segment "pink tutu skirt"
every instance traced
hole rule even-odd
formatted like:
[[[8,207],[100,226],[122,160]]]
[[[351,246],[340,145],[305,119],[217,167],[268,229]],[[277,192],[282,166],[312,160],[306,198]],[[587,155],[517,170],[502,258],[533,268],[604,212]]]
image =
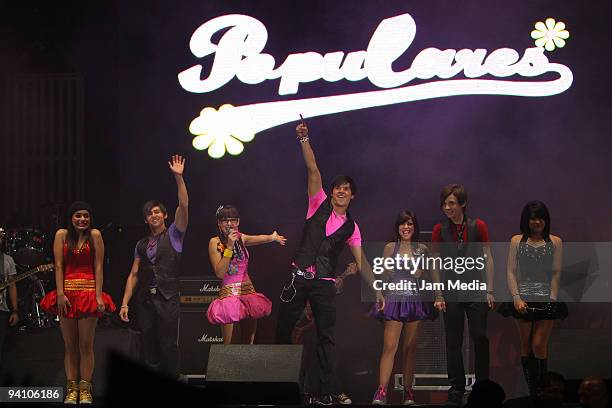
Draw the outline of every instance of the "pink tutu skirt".
[[[247,294],[234,294],[216,299],[211,303],[207,311],[207,319],[213,324],[224,324],[235,323],[245,319],[257,319],[271,315],[272,302],[264,295],[260,293],[254,292]]]

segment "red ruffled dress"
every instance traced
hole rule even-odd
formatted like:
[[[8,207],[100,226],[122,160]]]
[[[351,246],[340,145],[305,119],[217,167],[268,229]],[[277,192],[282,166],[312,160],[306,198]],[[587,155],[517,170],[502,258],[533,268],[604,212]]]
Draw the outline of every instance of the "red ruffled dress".
[[[73,249],[71,256],[68,256],[68,245],[64,242],[63,253],[65,262],[64,281],[64,293],[70,302],[71,306],[67,308],[67,313],[65,317],[69,318],[96,317],[101,318],[103,313],[97,311],[94,270],[93,265],[94,261],[92,252],[88,241],[79,250]],[[57,315],[57,291],[53,290],[45,295],[45,297],[41,300],[40,305],[46,312]],[[114,312],[116,307],[110,296],[103,292],[102,297],[105,307],[106,312]]]

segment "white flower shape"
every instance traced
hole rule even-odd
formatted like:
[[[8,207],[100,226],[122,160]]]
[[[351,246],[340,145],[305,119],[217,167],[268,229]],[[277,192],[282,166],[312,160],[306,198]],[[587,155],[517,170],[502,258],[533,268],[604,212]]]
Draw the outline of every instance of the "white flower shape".
[[[548,51],[553,51],[556,47],[561,48],[565,46],[565,40],[569,38],[569,32],[565,29],[566,25],[562,21],[557,22],[552,18],[547,18],[545,23],[540,21],[535,24],[535,29],[531,33],[531,37],[536,40],[534,44],[538,47],[543,47]]]
[[[255,134],[250,128],[248,124],[248,119],[236,113],[233,105],[229,104],[224,104],[217,110],[211,107],[206,107],[201,111],[199,116],[192,121],[189,127],[189,131],[196,136],[191,143],[196,150],[207,150],[210,157],[218,159],[224,156],[226,151],[232,155],[239,155],[244,150],[244,146],[242,142],[251,142],[254,138]]]

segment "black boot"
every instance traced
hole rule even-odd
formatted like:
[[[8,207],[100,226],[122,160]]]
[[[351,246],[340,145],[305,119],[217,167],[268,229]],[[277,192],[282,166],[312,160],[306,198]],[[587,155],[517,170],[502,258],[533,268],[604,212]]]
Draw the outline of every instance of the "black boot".
[[[521,363],[524,375],[525,380],[528,388],[529,395],[534,396],[535,394],[535,378],[533,377],[534,373],[535,364],[534,363],[534,359],[532,355],[526,357],[521,357]]]
[[[547,358],[541,359],[540,359],[533,357],[534,367],[534,391],[540,381],[542,376],[548,371],[547,368]]]

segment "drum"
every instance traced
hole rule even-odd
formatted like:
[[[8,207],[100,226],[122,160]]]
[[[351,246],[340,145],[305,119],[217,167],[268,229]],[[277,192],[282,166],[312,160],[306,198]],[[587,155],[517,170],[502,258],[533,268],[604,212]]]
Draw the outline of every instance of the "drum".
[[[31,329],[37,329],[57,326],[57,322],[55,321],[55,317],[42,310],[39,305],[40,302],[47,292],[53,289],[51,282],[40,278],[47,276],[53,276],[53,273],[41,273],[24,279],[17,283],[17,287],[19,295],[20,330],[25,331]]]
[[[45,248],[45,234],[38,230],[29,228],[15,230],[5,231],[3,242],[4,250],[7,254],[11,255],[17,264],[26,265],[37,265],[43,263],[45,260],[44,252]]]

